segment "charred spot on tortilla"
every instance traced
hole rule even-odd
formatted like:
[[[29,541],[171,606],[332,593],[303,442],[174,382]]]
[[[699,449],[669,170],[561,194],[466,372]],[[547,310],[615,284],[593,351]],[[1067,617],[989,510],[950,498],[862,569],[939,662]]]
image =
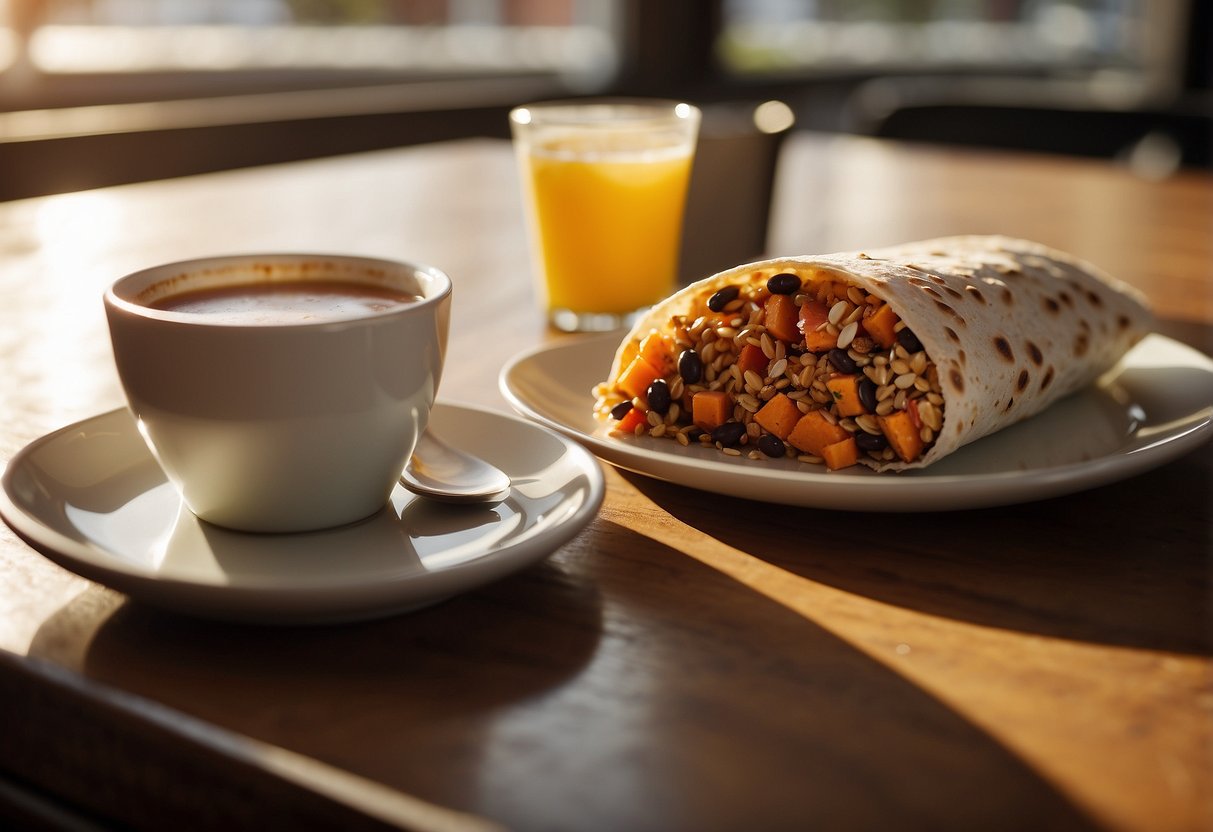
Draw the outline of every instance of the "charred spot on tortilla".
[[[1102,307],[1103,303],[1102,299],[1093,291],[1087,290],[1086,292],[1086,296],[1089,302],[1094,306],[1098,308]]]
[[[995,347],[1004,360],[1010,362],[1014,362],[1014,353],[1010,343],[1004,336],[996,336],[993,340]]]
[[[970,285],[966,285],[965,290],[977,300],[984,305],[988,305],[988,303],[984,296],[976,286]]]
[[[1072,296],[1067,292],[1063,291],[1059,293],[1059,298],[1063,304],[1069,307],[1073,307],[1074,302]]]
[[[959,325],[966,326],[966,321],[952,306],[941,300],[935,300],[935,305],[956,320]],[[933,290],[927,290],[932,292],[932,294],[935,294]]]
[[[955,387],[959,393],[964,391],[964,377],[957,368],[952,368],[949,373],[949,377],[954,387]]]
[[[1048,367],[1044,377],[1041,382],[1040,389],[1043,390],[1049,386],[1054,377],[1054,367]]]
[[[958,334],[951,328],[945,326],[944,330],[946,334],[952,341],[956,343],[960,343],[960,339]]]
[[[953,288],[947,285],[943,286],[944,291],[956,299],[963,299],[964,295],[960,292]]]
[[[967,361],[967,354],[963,349],[958,351],[958,355],[957,356],[959,361],[963,366]]]
[[[1060,306],[1058,302],[1052,298],[1044,297],[1043,303],[1045,310],[1051,314],[1056,315],[1060,312]]]
[[[1131,324],[1130,319],[1124,315],[1120,315],[1117,319],[1117,324],[1119,329],[1122,330],[1128,329]]]
[[[1032,341],[1028,340],[1026,343],[1026,347],[1030,358],[1036,366],[1040,366],[1043,361],[1043,354],[1039,347]]]
[[[1030,375],[1027,369],[1023,369],[1020,373],[1018,377],[1016,386],[1018,391],[1021,392],[1027,387],[1030,379]]]
[[[1009,399],[1004,407],[1004,411],[1010,411],[1014,405],[1015,399],[1013,398]]]
[[[1008,306],[1014,305],[1014,297],[1010,288],[1004,285],[1002,289],[1001,296],[1002,302]]]
[[[1089,337],[1084,333],[1079,333],[1075,339],[1073,350],[1076,357],[1082,357],[1087,353],[1089,346]]]

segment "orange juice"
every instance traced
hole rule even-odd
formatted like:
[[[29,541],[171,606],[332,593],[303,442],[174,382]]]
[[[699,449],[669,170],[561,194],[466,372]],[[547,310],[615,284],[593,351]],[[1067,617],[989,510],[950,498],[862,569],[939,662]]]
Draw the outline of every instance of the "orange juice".
[[[603,330],[625,325],[633,314],[670,294],[676,283],[684,206],[700,118],[700,110],[684,102],[649,99],[584,99],[524,105],[511,111],[510,119],[530,220],[532,259],[549,322],[561,330]]]
[[[684,205],[692,158],[690,147],[585,153],[582,147],[571,153],[569,142],[556,142],[532,148],[523,160],[523,172],[531,205],[534,248],[541,266],[549,309],[563,309],[581,313],[613,313],[623,316],[669,295],[675,284]]]

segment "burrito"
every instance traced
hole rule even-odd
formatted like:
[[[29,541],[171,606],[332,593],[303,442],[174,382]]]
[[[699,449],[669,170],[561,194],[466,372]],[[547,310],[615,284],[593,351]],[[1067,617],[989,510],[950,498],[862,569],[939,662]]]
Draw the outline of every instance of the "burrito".
[[[742,265],[685,287],[644,313],[619,345],[607,379],[595,388],[595,412],[623,442],[632,436],[664,437],[684,445],[701,444],[755,460],[790,457],[833,470],[860,464],[881,472],[926,467],[966,444],[1041,412],[1056,400],[1093,382],[1152,328],[1152,316],[1139,292],[1073,257],[1032,242],[995,236],[967,236],[930,240],[881,250],[769,259]]]

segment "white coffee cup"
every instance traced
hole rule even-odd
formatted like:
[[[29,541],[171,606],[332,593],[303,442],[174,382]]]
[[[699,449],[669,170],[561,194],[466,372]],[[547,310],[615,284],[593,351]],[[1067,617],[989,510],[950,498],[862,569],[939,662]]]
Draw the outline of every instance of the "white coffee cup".
[[[295,532],[336,526],[366,518],[382,508],[426,425],[441,377],[449,324],[451,280],[434,267],[361,257],[302,254],[269,254],[220,257],[169,264],[140,271],[117,280],[104,297],[117,370],[130,408],[151,451],[192,512],[204,520],[240,531]],[[330,314],[330,309],[306,319],[229,317],[172,306],[176,300],[196,291],[250,286],[279,288],[296,281],[340,282],[349,286],[414,295],[417,300],[383,309]]]

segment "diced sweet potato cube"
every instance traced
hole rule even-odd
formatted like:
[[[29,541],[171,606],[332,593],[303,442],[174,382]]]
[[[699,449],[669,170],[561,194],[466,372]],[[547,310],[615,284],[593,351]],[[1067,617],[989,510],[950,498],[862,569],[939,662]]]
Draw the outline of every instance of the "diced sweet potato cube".
[[[646,412],[643,408],[633,407],[614,425],[614,429],[626,433],[634,433],[636,426],[642,424],[647,424],[647,417]]]
[[[846,440],[850,435],[844,428],[831,422],[818,410],[806,414],[800,418],[786,440],[801,451],[820,457],[825,446]]]
[[[620,376],[616,386],[630,397],[646,399],[648,386],[657,378],[661,377],[662,373],[651,365],[642,355],[637,355]]]
[[[692,420],[695,425],[705,430],[712,430],[727,421],[732,414],[732,408],[730,404],[728,395],[722,391],[702,391],[695,394],[692,400]]]
[[[772,398],[760,409],[754,414],[754,419],[763,429],[785,441],[795,427],[802,414],[794,402],[783,393],[779,393]]]
[[[822,448],[820,455],[829,469],[836,470],[854,465],[858,460],[858,447],[853,437],[848,437],[847,439],[827,445]]]
[[[883,304],[875,313],[864,319],[862,324],[865,331],[885,349],[892,347],[896,340],[895,326],[900,319],[888,304]]]
[[[807,333],[828,320],[828,307],[822,302],[808,299],[799,309],[800,326],[801,330]]]
[[[816,353],[820,353],[829,351],[837,346],[837,336],[828,332],[827,330],[809,332],[805,337],[806,348],[810,351]]]
[[[861,402],[858,394],[859,376],[855,375],[838,375],[826,380],[825,384],[835,401],[837,411],[840,416],[855,416],[863,414],[867,411]]]
[[[807,349],[813,352],[823,352],[834,348],[837,344],[837,336],[824,329],[818,332],[818,326],[827,322],[829,309],[824,304],[816,301],[808,301],[800,307],[800,318],[799,327],[804,334],[804,340]]]
[[[737,360],[738,369],[743,373],[748,370],[754,371],[761,376],[765,376],[767,367],[769,363],[767,358],[762,349],[751,344],[746,344],[742,349]]]
[[[666,338],[654,330],[642,340],[639,347],[639,354],[663,375],[672,370],[674,365],[674,356]]]
[[[800,336],[797,326],[797,319],[798,313],[792,297],[788,295],[773,294],[766,301],[764,313],[764,319],[767,330],[773,336],[785,342],[792,343],[798,341]]]
[[[878,417],[878,422],[890,445],[904,462],[912,462],[920,455],[924,444],[918,429],[914,426],[911,414],[906,411],[896,411],[888,415]]]

